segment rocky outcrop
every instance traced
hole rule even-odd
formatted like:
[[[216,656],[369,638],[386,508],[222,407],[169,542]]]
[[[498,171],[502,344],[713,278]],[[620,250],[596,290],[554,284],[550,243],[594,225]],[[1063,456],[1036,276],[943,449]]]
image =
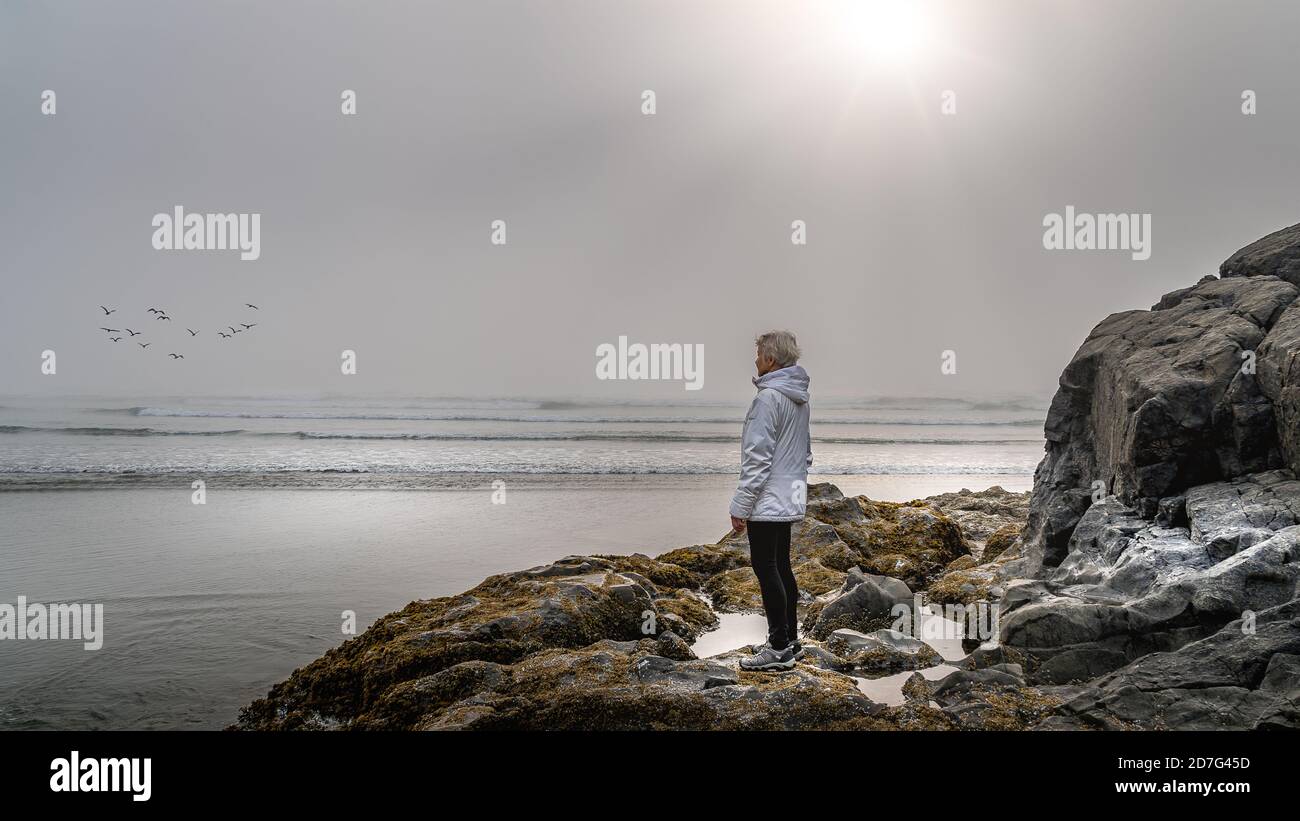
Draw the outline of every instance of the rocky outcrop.
[[[1191,486],[1284,466],[1276,415],[1257,375],[1242,369],[1258,351],[1300,289],[1274,276],[1209,280],[1194,287],[1168,307],[1150,311],[1130,311],[1112,315],[1095,328],[1064,371],[1046,422],[1047,454],[1037,470],[1025,538],[1028,557],[1033,564],[1054,566],[1064,559],[1072,531],[1094,498],[1113,495],[1145,517],[1154,516],[1160,500]]]
[[[716,624],[716,616],[688,586],[691,575],[684,568],[643,557],[574,556],[543,567],[490,577],[477,587],[457,596],[413,602],[401,610],[383,617],[362,634],[299,670],[241,713],[241,727],[286,729],[377,724],[408,727],[428,716],[409,712],[410,704],[428,704],[421,694],[430,686],[439,692],[457,682],[488,682],[505,672],[485,665],[509,666],[543,650],[586,648],[602,640],[633,641],[674,633],[662,642],[661,652],[680,655],[675,639],[685,641]],[[399,697],[412,683],[466,663],[452,678],[425,682],[414,698]]]
[[[684,577],[685,569],[642,557],[572,557],[544,567],[493,577],[461,596],[417,602],[380,620],[366,632],[301,669],[241,712],[238,729],[804,729],[856,726],[884,709],[861,694],[851,677],[813,664],[777,676],[739,671],[735,658],[697,660],[679,630],[690,635],[717,622],[708,606],[697,609],[693,592],[660,588]]]
[[[1235,727],[1296,726],[1293,691],[1277,683],[1293,672],[1292,656],[1300,625],[1290,614],[1300,593],[1300,421],[1295,361],[1300,346],[1300,228],[1293,225],[1240,250],[1221,266],[1221,275],[1166,295],[1150,310],[1112,314],[1094,329],[1063,373],[1046,422],[1047,453],[1038,469],[1020,556],[1001,564],[998,577],[1005,583],[1000,624],[1001,645],[1018,652],[1030,682],[1086,686],[1042,726]],[[1237,625],[1262,613],[1273,614],[1257,636],[1243,637]]]
[[[800,610],[806,629],[804,659],[789,673],[749,673],[737,668],[746,649],[698,660],[691,647],[699,635],[718,626],[718,613],[759,611],[761,606],[744,535],[717,544],[682,547],[653,558],[646,556],[570,556],[551,564],[492,577],[462,595],[414,602],[293,674],[241,712],[237,729],[836,729],[958,728],[963,724],[938,706],[884,707],[863,695],[854,679],[934,666],[942,657],[924,641],[891,629],[898,605],[914,606],[913,591],[902,578],[866,571],[883,566],[920,581],[957,559],[973,560],[960,527],[931,501],[887,505],[863,497],[847,498],[830,484],[810,487],[810,516],[793,528],[793,565],[804,595]],[[1015,503],[1000,491],[975,494],[988,504]]]
[[[1048,452],[1037,470],[1025,536],[1027,564],[1057,566],[1065,557],[1073,529],[1094,499],[1112,495],[1146,519],[1156,516],[1161,500],[1177,496],[1185,488],[1274,469],[1300,467],[1295,437],[1292,361],[1300,343],[1300,310],[1294,265],[1300,254],[1300,226],[1293,226],[1245,247],[1222,265],[1223,278],[1206,277],[1195,286],[1168,294],[1151,311],[1127,311],[1107,317],[1090,334],[1063,373],[1045,425]]]
[[[1150,311],[1128,311],[1110,315],[1093,330],[1063,372],[1045,426],[1047,453],[1036,473],[1025,538],[1028,569],[1058,565],[1065,557],[1071,532],[1093,500],[1113,495],[1147,519],[1156,516],[1160,502],[1190,487],[1279,468],[1300,469],[1300,425],[1295,352],[1300,351],[1300,226],[1291,226],[1244,247],[1221,265],[1222,278],[1207,276],[1194,286],[1166,294]]]

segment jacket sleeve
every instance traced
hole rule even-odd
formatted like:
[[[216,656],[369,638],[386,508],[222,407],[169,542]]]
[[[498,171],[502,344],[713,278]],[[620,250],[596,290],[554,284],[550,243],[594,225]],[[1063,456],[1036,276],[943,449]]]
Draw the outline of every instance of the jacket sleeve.
[[[755,399],[751,415],[744,428],[740,477],[739,485],[734,495],[730,510],[731,515],[741,519],[749,519],[759,494],[770,477],[776,434],[776,410],[769,391],[761,391]]]

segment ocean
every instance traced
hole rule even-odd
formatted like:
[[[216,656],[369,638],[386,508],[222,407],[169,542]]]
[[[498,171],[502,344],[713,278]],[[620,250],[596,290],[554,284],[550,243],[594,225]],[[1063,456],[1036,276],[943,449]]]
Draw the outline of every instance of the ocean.
[[[0,398],[0,601],[103,603],[104,647],[89,652],[77,641],[0,640],[0,729],[220,728],[235,720],[238,709],[295,669],[345,640],[343,611],[355,613],[357,631],[412,600],[460,593],[493,573],[526,568],[576,553],[659,553],[687,544],[714,542],[727,530],[745,404],[616,404],[603,402],[400,398],[255,398],[41,399]],[[893,501],[997,484],[1011,490],[1027,490],[1042,452],[1046,401],[1016,398],[998,401],[890,398],[820,401],[813,399],[813,481],[833,481],[845,491]]]

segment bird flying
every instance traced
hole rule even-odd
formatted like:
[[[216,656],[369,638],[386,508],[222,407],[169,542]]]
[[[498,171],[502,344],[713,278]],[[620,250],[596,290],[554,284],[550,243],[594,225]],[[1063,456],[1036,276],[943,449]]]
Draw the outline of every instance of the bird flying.
[[[122,337],[112,337],[110,338],[112,342],[117,342],[121,341]]]
[[[171,353],[168,355],[174,359],[184,359],[183,355],[180,355],[175,353]]]
[[[260,310],[257,306],[250,303],[246,303],[246,306],[255,310]]]
[[[141,346],[139,347],[145,348],[149,347],[152,343],[136,343]]]
[[[132,329],[127,328],[125,329],[132,337],[138,335],[142,332],[133,331]]]
[[[161,315],[155,316],[156,320],[166,320],[170,321],[172,319],[168,316],[164,315],[160,314]]]
[[[197,336],[198,332],[187,328],[186,329],[191,335],[192,336]]]
[[[100,308],[104,311],[106,316],[116,312],[117,309],[110,309],[106,307],[101,305]]]
[[[101,327],[101,330],[103,330],[107,332],[116,333],[122,332],[118,329],[114,329]]]
[[[245,329],[249,329],[254,326],[258,324],[259,323],[255,323],[249,324],[241,323],[242,327]]]

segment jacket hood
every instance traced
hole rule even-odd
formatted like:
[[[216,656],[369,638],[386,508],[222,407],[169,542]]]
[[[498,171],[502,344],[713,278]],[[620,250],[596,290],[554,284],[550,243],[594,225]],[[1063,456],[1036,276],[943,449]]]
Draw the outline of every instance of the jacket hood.
[[[808,391],[810,380],[808,374],[802,366],[798,364],[775,370],[752,380],[757,389],[771,388],[781,393],[796,403],[801,404],[808,402],[810,396]]]

